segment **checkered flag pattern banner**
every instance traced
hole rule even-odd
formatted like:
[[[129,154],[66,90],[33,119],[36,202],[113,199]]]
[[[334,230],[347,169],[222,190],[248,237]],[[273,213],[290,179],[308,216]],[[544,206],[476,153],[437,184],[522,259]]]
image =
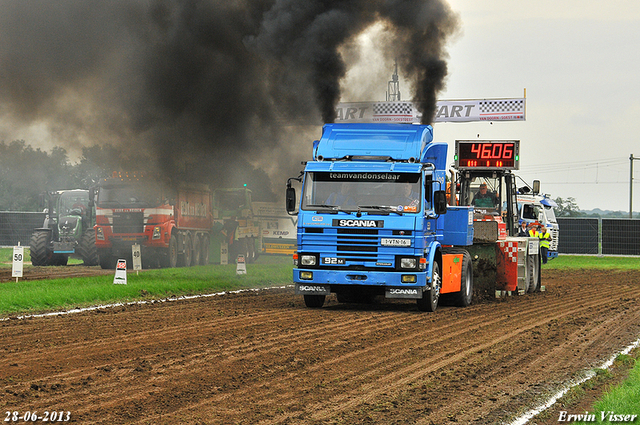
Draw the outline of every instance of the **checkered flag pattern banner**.
[[[483,101],[479,102],[480,114],[490,114],[513,113],[524,113],[524,99],[511,99],[507,100],[491,100]]]
[[[383,103],[378,103],[374,104],[373,109],[373,115],[413,115],[413,106],[411,102],[385,102]]]

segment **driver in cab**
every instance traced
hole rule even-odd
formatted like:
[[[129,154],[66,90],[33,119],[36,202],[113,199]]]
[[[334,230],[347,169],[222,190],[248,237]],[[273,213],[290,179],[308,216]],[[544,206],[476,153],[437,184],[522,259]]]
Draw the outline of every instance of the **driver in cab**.
[[[481,183],[479,190],[475,195],[471,203],[474,206],[478,208],[496,208],[499,202],[494,192],[488,191],[486,183]]]

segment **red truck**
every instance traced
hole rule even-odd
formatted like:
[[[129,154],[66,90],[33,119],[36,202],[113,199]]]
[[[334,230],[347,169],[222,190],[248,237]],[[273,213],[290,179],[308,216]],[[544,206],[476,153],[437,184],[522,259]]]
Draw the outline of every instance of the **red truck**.
[[[90,198],[95,204],[96,216],[95,235],[100,264],[103,269],[114,268],[118,258],[132,259],[132,245],[139,244],[142,258],[143,268],[189,266],[209,263],[209,254],[210,234],[212,226],[212,192],[206,184],[181,184],[174,187],[168,187],[161,184],[155,179],[148,179],[136,174],[114,173],[113,177],[102,180],[92,191]]]

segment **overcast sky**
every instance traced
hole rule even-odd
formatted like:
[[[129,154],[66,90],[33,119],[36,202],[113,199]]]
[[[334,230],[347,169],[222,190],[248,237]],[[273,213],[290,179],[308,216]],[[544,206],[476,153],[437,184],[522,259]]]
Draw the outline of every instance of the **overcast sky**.
[[[445,92],[440,94],[439,99],[469,99],[522,97],[526,88],[527,106],[526,121],[509,123],[443,123],[435,125],[435,139],[452,143],[458,139],[508,139],[521,139],[520,175],[529,182],[536,178],[541,180],[542,190],[553,197],[574,198],[581,209],[596,208],[629,211],[630,154],[640,158],[640,2],[631,0],[590,1],[572,0],[559,1],[539,0],[534,2],[517,0],[449,0],[451,7],[460,14],[462,32],[449,42],[449,75]],[[634,161],[634,211],[640,211],[640,161]]]

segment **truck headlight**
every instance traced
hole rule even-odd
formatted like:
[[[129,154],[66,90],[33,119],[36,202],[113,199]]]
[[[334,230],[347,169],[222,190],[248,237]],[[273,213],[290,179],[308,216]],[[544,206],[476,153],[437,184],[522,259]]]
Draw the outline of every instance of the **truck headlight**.
[[[300,261],[301,265],[306,266],[312,266],[316,265],[317,261],[317,260],[315,255],[306,255],[304,254],[300,256]]]
[[[415,269],[417,263],[415,258],[401,258],[400,263],[400,267],[404,269]]]
[[[99,240],[105,240],[104,233],[103,234],[103,229],[100,227],[98,227],[96,233],[96,238]]]
[[[155,226],[153,230],[152,240],[156,240],[161,238],[161,227],[159,226]]]

